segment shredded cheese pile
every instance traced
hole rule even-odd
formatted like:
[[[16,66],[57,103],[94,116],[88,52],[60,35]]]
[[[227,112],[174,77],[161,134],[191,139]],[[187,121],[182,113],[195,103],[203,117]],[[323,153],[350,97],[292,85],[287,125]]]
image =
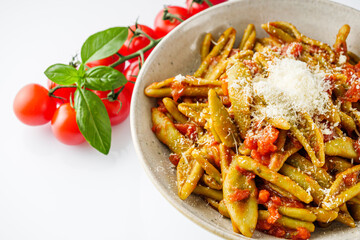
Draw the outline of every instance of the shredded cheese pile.
[[[271,118],[282,117],[292,123],[296,123],[298,119],[298,113],[304,111],[310,114],[310,116],[319,115],[325,115],[329,110],[328,106],[330,99],[328,93],[326,92],[330,87],[329,83],[324,81],[325,73],[320,71],[312,71],[305,62],[289,58],[283,58],[281,59],[277,59],[269,66],[268,73],[268,77],[259,75],[254,78],[253,86],[254,94],[255,94],[263,98],[267,104],[263,110],[263,114],[267,117]]]

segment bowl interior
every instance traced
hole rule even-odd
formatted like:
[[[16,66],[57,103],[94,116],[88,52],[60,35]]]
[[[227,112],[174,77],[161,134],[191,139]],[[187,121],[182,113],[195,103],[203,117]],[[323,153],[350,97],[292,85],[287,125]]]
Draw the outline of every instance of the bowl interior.
[[[189,74],[194,72],[200,64],[199,48],[205,33],[211,32],[216,40],[226,28],[233,26],[237,31],[236,47],[239,43],[243,32],[248,23],[253,23],[257,30],[257,36],[261,38],[268,35],[260,28],[260,24],[272,21],[287,21],[295,25],[300,32],[314,39],[333,45],[338,29],[344,24],[348,24],[352,27],[348,40],[348,49],[356,54],[360,54],[360,46],[356,40],[360,38],[360,21],[353,21],[360,18],[360,13],[354,9],[328,1],[322,0],[241,0],[230,2],[213,7],[193,17],[179,26],[166,37],[156,48],[145,63],[139,76],[135,87],[131,109],[131,123],[132,135],[136,150],[149,177],[167,200],[186,216],[208,230],[220,236],[230,239],[246,238],[241,235],[233,233],[230,221],[224,218],[216,211],[207,205],[201,198],[192,195],[185,201],[180,200],[177,194],[176,183],[176,171],[168,158],[170,152],[156,137],[151,130],[152,125],[150,109],[155,106],[156,101],[145,96],[143,92],[146,86],[156,81],[160,81],[178,74]],[[356,239],[356,236],[360,236],[360,228],[353,229],[339,224],[334,224],[329,228],[323,229],[317,228],[316,232],[312,234],[312,239]],[[276,239],[276,238],[256,232],[253,238]]]

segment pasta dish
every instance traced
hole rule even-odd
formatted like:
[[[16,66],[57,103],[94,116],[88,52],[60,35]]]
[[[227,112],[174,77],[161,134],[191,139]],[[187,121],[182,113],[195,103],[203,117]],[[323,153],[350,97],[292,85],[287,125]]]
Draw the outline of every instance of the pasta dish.
[[[333,47],[303,35],[292,24],[282,21],[265,23],[260,27],[270,35],[265,38],[257,38],[254,24],[249,24],[245,30],[239,45],[235,46],[236,30],[231,27],[225,30],[215,43],[210,33],[205,34],[200,50],[201,63],[197,71],[191,75],[178,75],[160,82],[154,82],[145,89],[146,96],[157,98],[157,106],[151,109],[153,129],[158,139],[171,150],[169,158],[176,168],[178,195],[183,201],[192,193],[201,196],[222,215],[230,219],[234,231],[250,238],[256,229],[277,237],[299,240],[309,239],[316,226],[327,227],[335,221],[342,223],[350,227],[355,227],[355,221],[360,220],[360,142],[359,138],[360,122],[360,58],[347,49],[346,40],[351,28],[346,24],[340,28]]]

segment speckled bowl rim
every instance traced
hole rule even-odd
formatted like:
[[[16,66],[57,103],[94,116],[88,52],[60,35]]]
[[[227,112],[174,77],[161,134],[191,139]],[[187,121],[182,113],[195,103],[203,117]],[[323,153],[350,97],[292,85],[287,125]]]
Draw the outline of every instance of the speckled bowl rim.
[[[159,192],[160,192],[167,201],[186,217],[198,225],[210,232],[220,237],[227,239],[253,239],[240,235],[214,228],[200,217],[195,214],[184,207],[172,201],[172,197],[169,193],[169,190],[161,186],[157,180],[156,180],[154,172],[147,166],[145,160],[147,154],[142,151],[142,147],[139,138],[136,134],[136,124],[135,113],[137,105],[141,104],[136,97],[135,93],[139,92],[143,93],[144,89],[140,89],[139,84],[135,84],[133,97],[130,112],[130,120],[131,134],[135,149],[135,150],[146,173]],[[164,38],[150,55],[142,67],[142,70],[137,78],[137,82],[140,82],[146,73],[147,67],[153,59],[157,50],[162,48],[160,46],[164,45],[168,38],[185,28],[190,24],[198,20],[196,19],[202,18],[210,13],[215,12],[219,9],[235,3],[247,1],[245,0],[235,0],[216,5],[197,14],[188,19],[171,32]],[[302,0],[309,2],[319,2],[339,7],[350,11],[359,12],[357,9],[335,2],[328,0]],[[286,1],[293,1],[291,0],[283,0]]]

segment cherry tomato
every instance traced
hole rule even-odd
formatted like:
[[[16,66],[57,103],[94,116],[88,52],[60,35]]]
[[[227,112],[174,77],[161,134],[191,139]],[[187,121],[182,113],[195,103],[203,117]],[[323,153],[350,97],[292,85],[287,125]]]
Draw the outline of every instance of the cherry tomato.
[[[131,93],[125,87],[119,95],[118,94],[118,99],[113,101],[106,99],[110,91],[106,91],[92,90],[95,94],[101,98],[103,102],[108,113],[110,120],[112,126],[116,125],[124,121],[129,114],[130,106]],[[122,88],[115,89],[115,93],[119,91]]]
[[[130,108],[130,95],[125,88],[118,96],[118,100],[112,101],[105,99],[102,100],[108,113],[110,120],[112,126],[116,125],[122,122],[126,119],[129,114]]]
[[[144,36],[133,37],[133,33],[129,28],[128,33],[128,37],[124,44],[119,51],[120,55],[126,56],[136,52],[137,51],[144,48],[145,47],[150,43],[150,40]],[[153,29],[145,25],[137,24],[138,28],[140,28],[140,29],[151,37],[155,39],[159,38],[158,37]],[[135,31],[137,26],[133,25],[129,27],[134,31]]]
[[[92,68],[98,66],[109,66],[117,61],[119,58],[120,57],[115,54],[104,59],[96,60],[85,64],[89,67]],[[113,68],[121,72],[124,70],[125,64],[126,63],[123,63]]]
[[[72,87],[65,87],[67,88],[63,88],[57,89],[54,93],[54,95],[58,97],[62,97],[64,99],[53,98],[56,102],[59,105],[65,103],[70,102],[70,97],[72,98],[72,102],[74,98],[74,94],[76,90],[76,88]],[[59,85],[55,83],[48,79],[47,85],[49,90]]]
[[[108,94],[110,91],[106,91],[94,90],[89,90],[91,91],[97,95],[100,99],[106,98]],[[117,88],[115,91],[118,90]]]
[[[208,8],[209,8],[209,5],[205,2],[207,1],[203,1],[203,3],[199,4],[192,0],[187,0],[186,3],[188,9],[190,14],[192,16]],[[228,1],[226,0],[210,0],[210,2],[214,5],[216,5]]]
[[[180,21],[174,18],[175,19],[169,20],[163,20],[164,9],[157,14],[157,15],[155,19],[154,26],[155,31],[158,36],[162,37],[169,33],[174,28],[181,23]],[[167,8],[169,13],[173,14],[174,15],[183,20],[185,20],[190,17],[188,10],[182,7],[176,6],[168,6]]]
[[[17,94],[14,100],[13,107],[14,112],[18,119],[22,122],[28,125],[34,126],[38,125],[42,125],[50,121],[56,109],[56,103],[48,94],[48,90],[42,86],[38,84],[28,84],[21,89]]]
[[[130,95],[131,98],[134,86],[134,83],[131,82],[134,82],[135,82],[139,73],[139,61],[137,60],[132,62],[131,62],[129,66],[123,71],[124,75],[128,81],[133,81],[126,83],[125,88],[126,89],[129,91]]]
[[[64,103],[57,109],[51,121],[51,126],[53,133],[58,140],[63,143],[69,145],[77,145],[83,143],[85,140],[78,127],[76,120],[76,113],[74,108],[68,103]]]

